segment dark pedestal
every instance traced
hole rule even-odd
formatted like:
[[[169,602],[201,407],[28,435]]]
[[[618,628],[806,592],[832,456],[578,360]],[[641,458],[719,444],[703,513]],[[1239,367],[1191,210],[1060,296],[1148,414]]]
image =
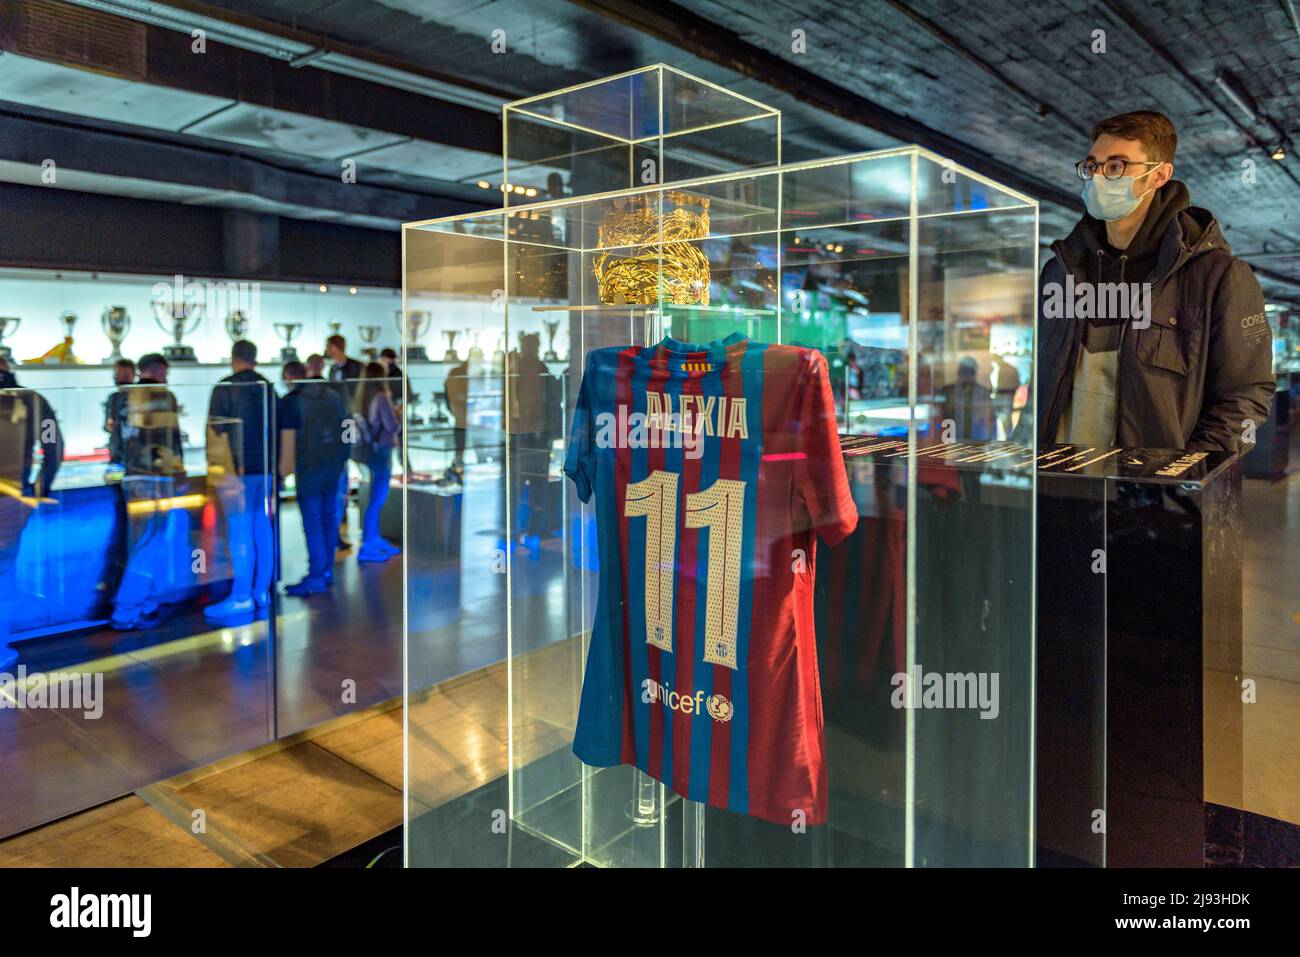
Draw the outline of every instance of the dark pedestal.
[[[1074,472],[1081,450],[1064,447],[1038,473],[1038,539],[1037,838],[1039,865],[1202,867],[1205,862],[1205,802],[1239,803],[1241,790],[1241,678],[1242,588],[1241,462],[1229,453],[1182,453],[1165,450],[1121,450]]]

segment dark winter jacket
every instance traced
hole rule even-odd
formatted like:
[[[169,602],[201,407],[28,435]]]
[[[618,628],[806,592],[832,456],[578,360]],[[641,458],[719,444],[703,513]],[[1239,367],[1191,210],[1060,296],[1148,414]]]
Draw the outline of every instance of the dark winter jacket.
[[[1145,251],[1139,251],[1147,276],[1128,271],[1127,282],[1151,281],[1149,324],[1141,317],[1124,322],[1119,347],[1117,382],[1116,444],[1125,447],[1240,450],[1244,436],[1267,420],[1274,391],[1271,336],[1260,286],[1248,264],[1233,257],[1214,217],[1207,210],[1186,205],[1186,186],[1173,180],[1160,190],[1160,215],[1154,223],[1163,233],[1149,236]],[[1065,286],[1111,279],[1114,264],[1097,246],[1104,226],[1086,214],[1067,238],[1052,244],[1053,257],[1042,267],[1039,286],[1038,441],[1054,442],[1062,415],[1070,399],[1085,318],[1049,318],[1048,297]]]

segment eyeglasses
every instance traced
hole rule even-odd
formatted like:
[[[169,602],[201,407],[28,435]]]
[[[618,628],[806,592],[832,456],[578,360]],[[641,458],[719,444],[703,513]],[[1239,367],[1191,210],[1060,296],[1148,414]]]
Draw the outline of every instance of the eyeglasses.
[[[1076,172],[1079,178],[1085,181],[1091,180],[1099,169],[1107,180],[1115,180],[1125,176],[1128,165],[1141,165],[1149,167],[1162,165],[1161,161],[1130,161],[1120,158],[1111,158],[1100,164],[1090,160],[1086,160],[1076,163]]]

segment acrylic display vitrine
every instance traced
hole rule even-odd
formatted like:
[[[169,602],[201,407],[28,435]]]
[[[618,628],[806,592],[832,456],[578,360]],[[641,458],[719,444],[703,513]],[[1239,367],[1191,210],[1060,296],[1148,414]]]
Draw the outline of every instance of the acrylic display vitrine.
[[[440,449],[436,469],[410,471],[405,485],[407,850],[408,864],[660,866],[1026,865],[1032,862],[1034,575],[1033,474],[994,463],[956,478],[938,477],[917,450],[927,442],[1009,442],[1031,413],[1038,211],[1034,201],[922,149],[910,147],[780,166],[773,138],[765,165],[717,147],[719,131],[752,127],[741,140],[753,148],[779,115],[670,70],[656,69],[506,107],[508,208],[407,225],[403,232],[405,311],[432,317],[427,340],[445,347],[444,421],[407,430],[407,454]],[[839,433],[902,442],[903,454],[847,454],[843,460],[859,515],[857,530],[836,548],[817,548],[816,635],[829,770],[828,823],[801,829],[693,801],[633,766],[586,767],[571,750],[604,561],[593,505],[581,501],[562,470],[585,359],[596,348],[715,342],[734,335],[817,350],[826,358]],[[894,676],[933,673],[971,688],[971,701],[939,708],[897,706]],[[640,186],[638,151],[653,147],[661,178],[679,169],[667,159],[676,130],[701,130],[678,177]],[[633,120],[618,141],[593,146],[594,136],[630,110]]]

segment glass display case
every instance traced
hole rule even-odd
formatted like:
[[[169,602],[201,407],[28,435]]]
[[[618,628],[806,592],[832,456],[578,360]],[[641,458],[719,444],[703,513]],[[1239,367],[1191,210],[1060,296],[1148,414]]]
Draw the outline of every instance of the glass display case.
[[[661,64],[505,104],[503,111],[504,134],[503,177],[500,185],[504,206],[515,206],[541,199],[603,192],[778,165],[781,160],[781,113],[729,89]]]
[[[403,326],[399,289],[318,285],[191,276],[132,275],[3,268],[0,272],[0,354],[26,384],[41,391],[113,389],[113,364],[120,358],[136,360],[153,351],[166,355],[171,365],[171,381],[188,389],[209,388],[230,372],[231,342],[242,337],[258,345],[260,364],[270,379],[278,380],[278,369],[289,357],[304,360],[312,353],[324,353],[326,337],[337,332],[345,336],[350,354],[364,361],[374,361],[383,347],[400,349]],[[80,417],[70,417],[68,444],[80,456],[102,445],[103,435],[96,422],[83,431]],[[194,419],[186,425],[192,434]]]
[[[1034,201],[918,147],[822,160],[695,176],[645,186],[596,177],[587,191],[573,162],[551,162],[565,198],[511,203],[500,210],[408,225],[404,230],[404,310],[467,328],[478,348],[444,378],[451,436],[408,435],[406,614],[407,859],[409,864],[660,866],[1029,865],[1033,860],[1034,473],[992,461],[954,479],[934,472],[917,448],[939,441],[951,448],[1015,436],[1032,369],[1038,209]],[[715,164],[730,156],[702,147]]]
[[[259,746],[276,737],[275,664],[277,630],[269,542],[274,520],[274,481],[266,429],[273,397],[264,385],[227,384],[198,388],[155,381],[112,389],[32,388],[20,372],[17,385],[0,383],[0,689],[5,774],[0,775],[0,838],[113,799],[226,755]],[[84,683],[86,708],[59,713],[23,710],[45,681]],[[99,434],[98,450],[72,445],[71,435]]]

